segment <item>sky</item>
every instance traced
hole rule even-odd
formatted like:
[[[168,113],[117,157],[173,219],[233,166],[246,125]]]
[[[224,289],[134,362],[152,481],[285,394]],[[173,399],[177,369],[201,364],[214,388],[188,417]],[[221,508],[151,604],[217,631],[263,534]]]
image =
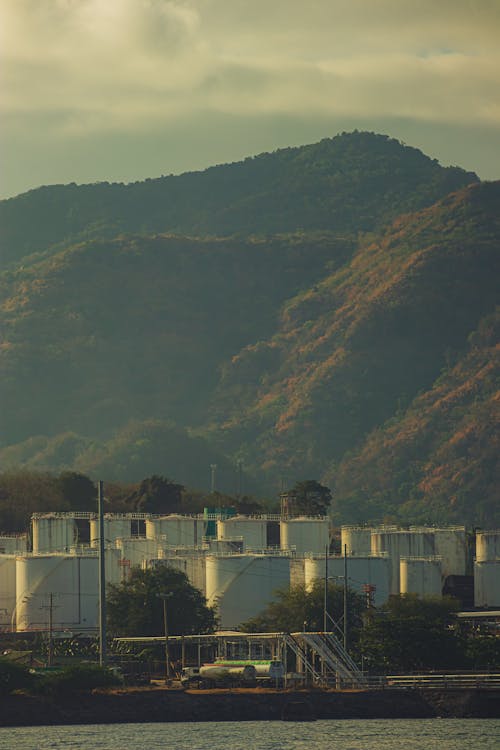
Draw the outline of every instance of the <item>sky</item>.
[[[43,184],[102,181],[130,181],[203,168],[283,147],[305,144],[355,129],[386,133],[420,149],[443,164],[455,164],[477,172],[482,179],[500,179],[500,0],[0,0],[0,197],[9,197]]]

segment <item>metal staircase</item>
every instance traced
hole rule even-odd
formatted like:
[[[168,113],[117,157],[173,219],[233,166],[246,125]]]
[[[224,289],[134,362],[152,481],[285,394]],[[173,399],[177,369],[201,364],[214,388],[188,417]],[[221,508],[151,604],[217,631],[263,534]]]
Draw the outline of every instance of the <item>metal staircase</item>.
[[[321,682],[321,674],[316,671],[314,665],[310,660],[305,650],[302,646],[296,636],[302,637],[303,633],[299,634],[284,634],[283,639],[286,646],[294,653],[298,660],[302,663],[305,674],[309,673],[314,682]]]
[[[285,636],[285,642],[302,662],[305,672],[310,674],[314,682],[340,682],[352,686],[361,687],[365,685],[366,681],[363,674],[354,661],[349,655],[337,637],[333,633],[301,632]],[[315,665],[315,655],[319,658],[322,666],[319,672]]]

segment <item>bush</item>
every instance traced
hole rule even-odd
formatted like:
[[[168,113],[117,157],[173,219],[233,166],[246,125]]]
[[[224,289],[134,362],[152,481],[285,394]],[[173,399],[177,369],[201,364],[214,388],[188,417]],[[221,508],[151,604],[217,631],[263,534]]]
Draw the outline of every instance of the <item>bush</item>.
[[[9,661],[5,659],[0,659],[0,695],[5,695],[19,689],[27,688],[31,686],[33,679],[27,668],[14,662]]]
[[[38,685],[38,691],[48,693],[54,695],[59,695],[84,691],[90,691],[96,688],[116,686],[120,684],[119,678],[108,668],[93,664],[79,664],[66,667],[53,672],[40,675]]]

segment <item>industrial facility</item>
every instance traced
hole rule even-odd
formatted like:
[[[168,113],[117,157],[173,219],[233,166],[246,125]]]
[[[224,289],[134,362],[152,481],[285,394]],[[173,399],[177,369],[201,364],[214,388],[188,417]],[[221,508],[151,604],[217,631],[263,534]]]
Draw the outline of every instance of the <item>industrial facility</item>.
[[[144,513],[106,514],[104,518],[105,582],[115,584],[127,579],[133,567],[146,568],[167,564],[184,572],[192,585],[200,589],[217,612],[221,629],[234,630],[244,621],[259,614],[274,597],[274,592],[300,583],[310,590],[315,580],[327,578],[367,597],[367,606],[378,607],[392,594],[407,593],[440,596],[470,584],[471,596],[470,608],[500,608],[500,531],[478,531],[473,540],[463,527],[412,527],[403,530],[395,526],[374,527],[344,526],[336,536],[327,516],[291,517],[276,515],[239,516],[229,510],[207,511],[202,514],[157,516]],[[81,633],[95,633],[98,626],[99,526],[96,513],[69,512],[33,514],[30,535],[0,536],[0,630],[22,632],[48,629]]]

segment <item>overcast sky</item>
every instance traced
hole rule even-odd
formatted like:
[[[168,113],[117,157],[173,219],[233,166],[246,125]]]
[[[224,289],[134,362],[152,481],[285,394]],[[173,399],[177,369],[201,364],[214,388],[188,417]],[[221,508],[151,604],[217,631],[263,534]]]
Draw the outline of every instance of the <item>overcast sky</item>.
[[[500,179],[500,0],[0,0],[0,37],[1,197],[13,195],[38,185],[58,182],[129,181],[200,168],[291,145],[299,145],[357,128],[387,133],[419,148],[444,164],[457,164],[478,172],[482,179]]]

